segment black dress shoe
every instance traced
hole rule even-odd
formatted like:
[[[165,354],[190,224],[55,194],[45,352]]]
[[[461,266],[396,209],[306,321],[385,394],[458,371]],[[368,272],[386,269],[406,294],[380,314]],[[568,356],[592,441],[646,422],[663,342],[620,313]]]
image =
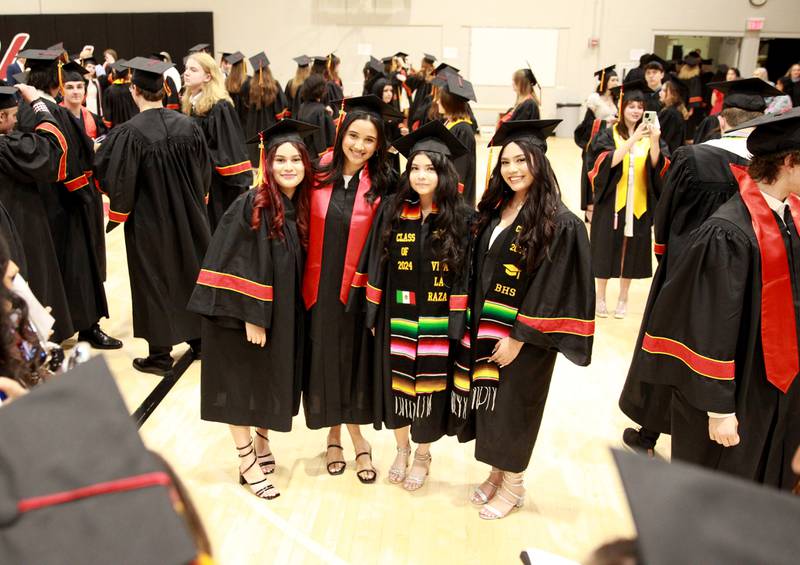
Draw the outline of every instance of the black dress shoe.
[[[86,341],[94,348],[107,350],[118,349],[122,348],[123,344],[121,341],[108,336],[97,324],[90,329],[79,332],[79,341]]]
[[[155,360],[149,356],[145,358],[135,358],[133,361],[133,367],[141,372],[157,375],[162,377],[166,375],[171,371],[173,367],[172,363],[168,361],[166,362],[159,360]]]
[[[643,439],[640,433],[640,431],[633,428],[626,428],[623,433],[623,442],[626,448],[635,453],[645,455],[651,458],[655,457],[654,445],[651,444]]]

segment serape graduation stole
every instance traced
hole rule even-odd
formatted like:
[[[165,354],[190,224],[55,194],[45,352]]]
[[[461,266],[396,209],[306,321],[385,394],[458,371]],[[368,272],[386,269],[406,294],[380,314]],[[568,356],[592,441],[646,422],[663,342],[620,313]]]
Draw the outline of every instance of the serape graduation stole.
[[[422,240],[423,223],[420,202],[405,200],[398,223],[392,229],[388,246],[389,291],[386,295],[386,310],[390,323],[390,358],[391,380],[396,414],[410,419],[428,417],[432,411],[431,394],[447,390],[448,362],[450,347],[448,335],[452,277],[444,265],[432,257],[430,242]],[[435,204],[431,215],[438,213]],[[432,217],[427,221],[431,222],[436,220]]]
[[[471,319],[472,312],[468,312],[466,332],[460,342],[459,352],[454,367],[453,390],[451,394],[451,412],[461,419],[465,419],[469,408],[493,410],[500,378],[500,369],[491,359],[496,342],[510,336],[527,286],[528,278],[520,264],[521,256],[516,239],[522,228],[521,222],[515,222],[496,245],[501,245],[491,283],[485,297],[480,317],[476,322]],[[471,332],[472,323],[477,323],[477,332]],[[480,272],[475,275],[480,280]]]

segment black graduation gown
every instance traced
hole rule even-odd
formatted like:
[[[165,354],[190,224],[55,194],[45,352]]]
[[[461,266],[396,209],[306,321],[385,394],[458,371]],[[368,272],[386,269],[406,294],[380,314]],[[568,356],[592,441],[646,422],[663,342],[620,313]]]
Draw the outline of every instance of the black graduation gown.
[[[416,75],[410,75],[407,79],[407,83],[413,90],[413,95],[408,114],[408,122],[410,131],[416,129],[426,121],[426,113],[430,106],[432,95],[432,86],[430,82]]]
[[[181,111],[180,102],[180,93],[173,79],[169,76],[164,76],[164,91],[163,104],[165,108],[178,111]]]
[[[459,175],[459,180],[464,185],[463,194],[465,202],[473,209],[476,203],[476,148],[475,133],[471,124],[465,121],[461,121],[453,126],[450,131],[467,149],[467,153],[453,162]]]
[[[101,196],[91,179],[93,152],[92,142],[83,132],[79,123],[66,109],[44,98],[46,105],[58,124],[67,144],[66,174],[63,181],[37,184],[44,205],[67,299],[68,312],[54,312],[55,317],[68,315],[71,320],[69,326],[79,331],[89,329],[103,317],[108,317],[108,309],[103,282],[105,278],[105,241],[103,229],[103,213]],[[18,115],[18,128],[22,131],[33,131],[37,122],[34,112],[27,104],[21,104]],[[52,340],[60,341],[69,338],[72,334],[64,334],[58,325]]]
[[[692,242],[694,230],[714,214],[718,208],[738,192],[738,184],[730,168],[729,164],[748,165],[747,160],[723,149],[707,145],[682,146],[675,154],[654,214],[654,226],[655,248],[659,263],[652,282],[632,362],[619,401],[620,408],[628,417],[649,430],[661,433],[670,433],[670,409],[672,394],[672,388],[644,382],[645,375],[641,365],[643,356],[649,355],[640,349],[653,306],[672,267],[680,258],[686,246]]]
[[[249,188],[253,180],[251,166],[245,147],[244,133],[233,105],[225,99],[215,103],[205,116],[192,115],[199,125],[205,136],[210,153],[213,167],[212,181],[208,202],[208,216],[212,234],[225,211],[238,196]]]
[[[784,95],[788,95],[790,97],[793,107],[800,106],[800,81],[796,82],[792,81],[790,77],[781,77],[779,81],[783,88]]]
[[[718,117],[716,114],[705,117],[695,130],[693,141],[694,144],[699,144],[712,139],[719,139],[721,136],[721,132]]]
[[[618,229],[614,229],[616,187],[622,175],[622,161],[615,167],[611,167],[615,143],[613,137],[613,128],[607,128],[599,133],[592,143],[590,159],[595,163],[589,177],[593,179],[594,201],[594,209],[591,227],[592,255],[592,266],[596,278],[649,278],[652,274],[652,253],[651,232],[652,218],[661,189],[662,179],[668,168],[668,149],[664,141],[660,140],[660,155],[655,168],[648,155],[646,165],[649,182],[647,193],[647,210],[638,220],[634,215],[633,237],[625,238],[624,234],[625,220],[625,206],[617,214]],[[622,252],[625,239],[628,239],[624,260],[624,270],[621,269],[623,260]]]
[[[680,111],[673,107],[665,107],[658,113],[658,118],[661,129],[661,139],[667,144],[670,154],[674,154],[677,149],[685,143],[686,131],[686,123]]]
[[[540,111],[539,107],[533,98],[527,98],[514,108],[510,110],[511,116],[508,121],[531,120],[536,120],[540,119]]]
[[[581,210],[587,210],[588,206],[593,204],[593,190],[588,175],[594,164],[590,159],[591,155],[590,149],[592,141],[599,131],[607,127],[605,120],[598,120],[591,109],[587,108],[583,121],[578,125],[574,131],[573,136],[575,142],[581,149],[581,159],[582,163],[581,176]]]
[[[103,94],[103,111],[104,119],[108,128],[112,128],[123,123],[128,120],[139,112],[138,108],[135,104],[129,90],[130,84],[126,83],[118,84],[114,83],[107,87]]]
[[[287,82],[284,93],[289,104],[289,108],[291,112],[291,117],[298,119],[299,114],[302,103],[301,91],[302,89],[302,83],[297,89],[294,96],[292,96],[292,86],[294,82],[294,77]]]
[[[374,421],[375,386],[372,366],[373,337],[365,325],[363,312],[346,312],[346,305],[341,302],[340,295],[350,224],[360,175],[354,175],[346,190],[342,180],[333,187],[324,225],[324,247],[317,301],[309,311],[309,328],[307,332],[306,357],[304,364],[303,403],[307,427],[317,429],[343,424],[368,424]]]
[[[706,89],[703,80],[701,76],[695,76],[688,80],[689,97],[687,105],[687,108],[692,111],[692,115],[688,119],[686,124],[687,126],[686,138],[694,139],[695,131],[698,126],[707,115],[707,109],[705,101],[706,95]]]
[[[248,110],[245,125],[245,139],[251,139],[256,136],[260,132],[272,126],[280,120],[289,115],[289,104],[279,83],[275,98],[269,106],[259,109],[252,105]],[[248,145],[249,158],[254,168],[258,167],[259,151],[259,147],[257,143]]]
[[[248,191],[234,202],[222,218],[203,263],[203,273],[213,273],[213,277],[199,280],[189,303],[188,309],[203,315],[202,329],[203,359],[201,370],[201,419],[235,425],[260,427],[278,431],[291,431],[292,417],[299,412],[302,371],[303,324],[305,313],[300,292],[303,263],[303,252],[295,222],[294,204],[283,195],[284,214],[283,240],[268,238],[270,219],[265,211],[258,232],[250,228],[255,191]],[[267,329],[267,344],[263,348],[246,341],[245,321]]]
[[[247,123],[249,111],[249,98],[251,77],[247,76],[241,86],[240,91],[236,93],[230,92],[229,93],[239,119],[240,123],[245,130],[245,140],[250,139],[251,136],[247,135],[247,131],[245,127]]]
[[[646,331],[653,342],[642,346],[653,352],[642,356],[641,368],[648,382],[675,387],[671,411],[672,457],[784,489],[791,489],[797,480],[789,465],[800,441],[800,379],[795,379],[785,395],[767,380],[761,339],[761,257],[751,218],[741,196],[737,194],[695,232],[692,241],[670,272],[653,307]],[[708,411],[725,414],[735,412],[739,425],[740,444],[727,449],[708,438]],[[800,278],[800,241],[793,225],[779,224],[787,251],[796,320],[800,320],[799,286]],[[717,378],[723,366],[727,371],[733,363],[733,380]],[[677,344],[666,354],[660,354],[664,343]]]
[[[458,436],[461,443],[475,439],[475,456],[477,460],[509,472],[523,472],[527,468],[538,434],[556,358],[559,352],[579,366],[590,365],[593,341],[595,296],[588,237],[583,223],[561,203],[557,212],[555,233],[549,248],[549,256],[531,276],[519,309],[521,315],[558,321],[568,318],[582,321],[582,329],[590,328],[591,336],[565,332],[566,326],[544,334],[516,319],[510,336],[524,343],[515,361],[501,369],[494,410],[477,409],[471,411]],[[489,243],[492,232],[500,221],[497,215],[478,236],[473,255],[473,271],[470,296],[472,343],[476,343],[478,323],[486,294],[490,287],[508,227],[500,233],[490,248]]]
[[[324,101],[333,111],[333,115],[339,115],[340,104],[334,104],[334,102],[344,99],[344,93],[342,87],[337,83],[335,81],[329,80],[326,85],[326,91],[324,97]]]
[[[395,429],[411,425],[411,439],[418,443],[430,443],[436,441],[446,434],[454,435],[453,421],[450,416],[450,396],[452,387],[431,394],[431,413],[423,417],[419,415],[413,420],[396,414],[390,360],[391,331],[387,305],[397,290],[385,259],[383,240],[384,232],[390,225],[395,199],[394,195],[384,198],[374,221],[359,262],[358,272],[367,274],[370,281],[381,281],[382,299],[379,304],[366,300],[362,292],[351,291],[348,310],[366,310],[365,324],[367,328],[375,328],[374,355],[375,395],[374,428],[380,430],[383,424],[389,429]],[[453,360],[457,351],[458,341],[464,334],[466,319],[466,311],[451,310],[448,328],[448,336],[450,340],[450,358],[448,371],[452,373]],[[452,286],[447,290],[448,294],[467,295],[469,269],[466,265],[461,274],[452,282]],[[417,247],[424,248],[429,242],[433,215],[429,215],[423,223]],[[413,291],[420,297],[427,288],[420,280],[420,287],[403,289]],[[470,220],[471,212],[465,205],[460,219],[466,223]],[[468,241],[463,241],[464,248],[468,248]],[[452,381],[452,374],[448,374],[448,381]]]
[[[192,120],[180,113],[165,109],[152,109],[139,114],[121,126],[113,129],[97,153],[95,163],[102,185],[109,195],[110,205],[108,231],[124,222],[126,247],[132,296],[133,336],[145,339],[152,346],[169,346],[200,337],[200,318],[186,310],[186,304],[192,292],[210,237],[204,202],[210,183],[210,158],[203,134]]]
[[[660,100],[659,93],[657,90],[656,92],[646,93],[644,94],[645,98],[645,111],[651,111],[659,112],[665,107]]]
[[[332,119],[326,110],[325,104],[318,102],[304,102],[300,108],[297,119],[304,122],[318,126],[319,129],[314,132],[307,142],[309,152],[313,158],[320,155],[325,152],[328,148],[333,146],[335,139],[336,129]]]

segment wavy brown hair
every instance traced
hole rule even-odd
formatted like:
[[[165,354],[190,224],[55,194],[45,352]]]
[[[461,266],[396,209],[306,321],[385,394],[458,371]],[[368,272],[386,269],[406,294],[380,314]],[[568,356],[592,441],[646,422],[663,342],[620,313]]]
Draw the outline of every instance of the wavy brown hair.
[[[247,78],[247,71],[244,59],[232,65],[230,72],[225,80],[225,87],[230,94],[238,94],[241,90]]]
[[[554,236],[556,224],[555,219],[561,199],[560,188],[553,169],[541,148],[524,139],[511,140],[507,141],[502,147],[499,158],[490,178],[489,184],[478,205],[478,218],[475,223],[474,234],[478,235],[488,226],[492,219],[504,205],[512,199],[514,193],[503,178],[501,172],[503,151],[512,143],[516,143],[524,153],[528,168],[533,176],[533,180],[517,219],[522,224],[522,230],[514,240],[522,253],[521,262],[525,267],[526,272],[531,273],[549,256],[549,246]]]
[[[250,85],[249,103],[250,107],[260,110],[269,106],[276,100],[279,87],[277,82],[273,77],[269,64],[254,70],[254,74],[251,80]]]

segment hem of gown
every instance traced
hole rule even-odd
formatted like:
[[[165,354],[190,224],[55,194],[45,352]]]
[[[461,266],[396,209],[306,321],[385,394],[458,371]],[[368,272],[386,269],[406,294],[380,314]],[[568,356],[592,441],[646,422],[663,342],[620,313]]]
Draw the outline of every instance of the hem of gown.
[[[252,413],[244,415],[240,412],[233,414],[228,413],[226,410],[220,409],[201,408],[200,420],[238,426],[245,426],[262,428],[278,432],[289,432],[292,428],[292,419],[290,416],[287,423],[285,418],[278,418],[276,422],[276,417],[257,413]]]
[[[475,455],[475,459],[480,462],[487,464],[507,472],[518,473],[526,471],[529,465],[532,451],[525,460],[524,464],[520,464],[520,460],[512,461],[508,460],[506,454],[492,452],[485,449],[480,449],[476,444]]]
[[[333,419],[320,421],[318,420],[313,420],[306,417],[306,427],[312,430],[317,430],[330,427],[349,424],[354,425],[367,425],[374,424],[374,419],[371,414],[368,416],[364,416],[357,418],[354,417]]]
[[[618,404],[620,409],[627,417],[638,425],[642,427],[661,434],[671,435],[671,429],[668,424],[669,414],[656,419],[649,417],[650,411],[624,399],[621,397]],[[666,416],[667,420],[664,419]]]

